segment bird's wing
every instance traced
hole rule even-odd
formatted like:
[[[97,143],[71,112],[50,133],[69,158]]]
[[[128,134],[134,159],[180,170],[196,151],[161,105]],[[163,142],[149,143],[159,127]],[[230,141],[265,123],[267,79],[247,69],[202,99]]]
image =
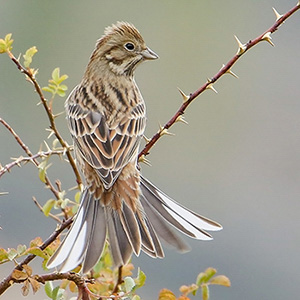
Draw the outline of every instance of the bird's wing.
[[[137,154],[139,144],[145,128],[146,123],[145,112],[145,107],[143,102],[138,103],[135,107],[131,108],[124,116],[113,124],[109,126],[104,115],[100,112],[91,110],[79,104],[76,100],[76,92],[69,96],[74,98],[68,101],[66,106],[70,130],[79,153],[86,162],[96,170],[102,181],[105,188],[107,189],[111,187],[126,164],[134,159]]]

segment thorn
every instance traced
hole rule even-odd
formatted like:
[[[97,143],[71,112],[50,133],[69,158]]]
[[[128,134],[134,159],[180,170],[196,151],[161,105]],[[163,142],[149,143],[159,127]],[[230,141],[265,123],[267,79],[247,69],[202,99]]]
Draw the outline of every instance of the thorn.
[[[181,122],[187,125],[188,125],[188,123],[184,118],[182,115],[180,115],[176,118],[175,122]]]
[[[237,51],[237,55],[240,55],[244,53],[246,49],[246,45],[241,43],[237,36],[235,34],[234,36],[238,44],[239,50]]]
[[[51,151],[51,149],[46,142],[45,140],[44,143],[46,145],[47,151]]]
[[[179,87],[178,89],[180,93],[183,98],[183,101],[184,103],[190,99],[190,96],[187,96]]]
[[[229,69],[225,72],[227,73],[238,79],[239,77],[230,69]],[[223,68],[226,66],[223,64],[222,67]]]
[[[54,131],[51,129],[46,128],[46,131],[49,131],[50,133],[47,138],[48,140],[53,134],[54,136]]]
[[[151,167],[151,164],[149,160],[147,159],[146,158],[144,154],[140,156],[138,160],[138,161],[143,163]]]
[[[159,132],[160,136],[167,135],[172,136],[176,135],[168,131],[168,129],[163,127],[160,125],[158,126],[160,127]]]
[[[268,32],[265,34],[264,35],[261,39],[261,40],[265,40],[266,41],[271,45],[274,47],[275,46],[273,42],[270,40],[272,40],[271,36],[271,32]]]
[[[209,89],[213,91],[217,94],[218,94],[217,90],[215,89],[212,83],[208,84],[206,87],[206,89]]]
[[[21,167],[21,162],[23,158],[22,156],[21,156],[17,158],[11,157],[11,161],[12,159],[16,164],[18,167]]]
[[[7,192],[0,192],[0,196],[6,195],[10,194]]]
[[[276,21],[277,21],[284,15],[280,15],[274,7],[272,7],[272,8],[274,12],[276,17]]]
[[[143,137],[146,143],[148,144],[151,140],[152,139],[147,138],[144,134]]]
[[[66,112],[63,111],[59,113],[58,113],[54,115],[55,114],[52,115],[54,119],[55,119],[60,116],[64,114]]]

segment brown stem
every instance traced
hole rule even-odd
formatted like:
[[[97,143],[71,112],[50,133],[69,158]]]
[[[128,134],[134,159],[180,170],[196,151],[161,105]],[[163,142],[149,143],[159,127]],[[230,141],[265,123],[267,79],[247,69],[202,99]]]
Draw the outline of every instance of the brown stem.
[[[6,173],[10,171],[14,166],[18,166],[22,163],[33,162],[36,166],[38,165],[38,161],[36,161],[37,158],[46,157],[48,157],[54,155],[59,155],[59,156],[64,154],[64,150],[50,150],[48,151],[41,151],[28,157],[22,157],[22,156],[12,162],[7,164],[0,169],[0,178]],[[47,175],[46,178],[48,178]]]
[[[117,294],[119,289],[119,285],[122,284],[123,280],[122,279],[122,270],[123,266],[120,266],[118,269],[118,276],[116,284],[113,291],[113,294]]]
[[[43,250],[48,246],[57,238],[60,233],[72,223],[73,219],[71,218],[70,218],[62,224],[60,226],[56,231],[52,233],[48,239],[39,247],[42,251]],[[12,272],[9,276],[4,279],[3,280],[0,284],[0,295],[1,295],[15,282],[13,277],[13,273]],[[37,255],[31,254],[30,254],[19,264],[13,269],[16,270],[22,271],[23,267],[23,265],[26,265],[30,263],[36,256]]]
[[[36,160],[37,156],[32,154],[32,153],[26,145],[19,136],[8,123],[1,118],[0,119],[0,123],[2,123],[14,137],[23,150],[24,150],[29,157],[27,160],[33,162],[37,167],[40,163]],[[46,174],[45,176],[45,182],[46,186],[50,189],[56,198],[57,199],[59,199],[59,196],[58,192],[52,184],[48,176]],[[8,171],[15,165],[17,165],[23,161],[19,161],[17,160],[13,162],[0,169],[0,178],[4,173]]]
[[[54,116],[53,116],[51,108],[48,106],[47,101],[43,94],[42,90],[34,76],[30,70],[23,67],[13,54],[8,49],[7,53],[12,61],[14,62],[19,70],[27,76],[34,86],[36,91],[37,92],[45,110],[49,120],[50,124],[50,128],[53,132],[63,148],[66,149],[66,154],[75,175],[78,186],[82,183],[79,172],[70,151],[69,147],[60,134],[55,124]]]
[[[155,144],[170,127],[177,121],[180,116],[182,116],[187,108],[192,102],[197,97],[206,90],[214,83],[219,79],[225,74],[229,72],[232,67],[243,54],[251,48],[260,42],[266,40],[264,37],[268,32],[273,33],[278,29],[280,25],[294,13],[300,9],[300,4],[298,4],[290,10],[279,18],[272,26],[263,33],[256,38],[250,41],[244,45],[243,51],[240,51],[210,79],[197,90],[189,95],[188,98],[180,107],[170,120],[155,134],[153,136],[146,144],[142,151],[139,154],[139,158],[147,156],[150,152],[150,150]]]

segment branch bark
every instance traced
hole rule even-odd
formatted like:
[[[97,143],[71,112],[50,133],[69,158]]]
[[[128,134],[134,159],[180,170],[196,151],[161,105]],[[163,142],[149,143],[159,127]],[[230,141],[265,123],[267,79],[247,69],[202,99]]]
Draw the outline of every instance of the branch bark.
[[[262,41],[266,41],[273,45],[271,41],[271,34],[275,32],[279,27],[282,24],[293,14],[300,9],[300,3],[299,3],[286,13],[279,18],[277,18],[276,22],[268,29],[260,35],[246,44],[241,44],[237,39],[239,48],[237,54],[232,57],[217,73],[198,89],[194,92],[188,95],[184,95],[184,93],[180,90],[184,102],[170,120],[162,127],[159,130],[150,140],[148,140],[146,144],[139,154],[139,159],[143,161],[144,158],[149,154],[151,149],[162,136],[168,133],[168,129],[172,126],[177,122],[182,120],[182,116],[190,104],[201,94],[206,90],[211,89],[215,91],[212,85],[218,80],[225,74],[227,73],[235,75],[231,71],[232,66],[237,62],[242,55],[257,44]]]

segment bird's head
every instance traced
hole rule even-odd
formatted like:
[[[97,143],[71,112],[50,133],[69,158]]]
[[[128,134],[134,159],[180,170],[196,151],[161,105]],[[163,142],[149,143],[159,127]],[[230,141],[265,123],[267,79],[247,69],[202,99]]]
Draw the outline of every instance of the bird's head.
[[[139,64],[143,61],[157,59],[158,55],[146,46],[145,42],[138,30],[133,25],[126,22],[118,22],[116,24],[106,28],[103,36],[98,41],[95,49],[91,57],[89,64],[94,64],[99,66],[101,72],[105,67],[117,75],[133,76],[134,71]]]

